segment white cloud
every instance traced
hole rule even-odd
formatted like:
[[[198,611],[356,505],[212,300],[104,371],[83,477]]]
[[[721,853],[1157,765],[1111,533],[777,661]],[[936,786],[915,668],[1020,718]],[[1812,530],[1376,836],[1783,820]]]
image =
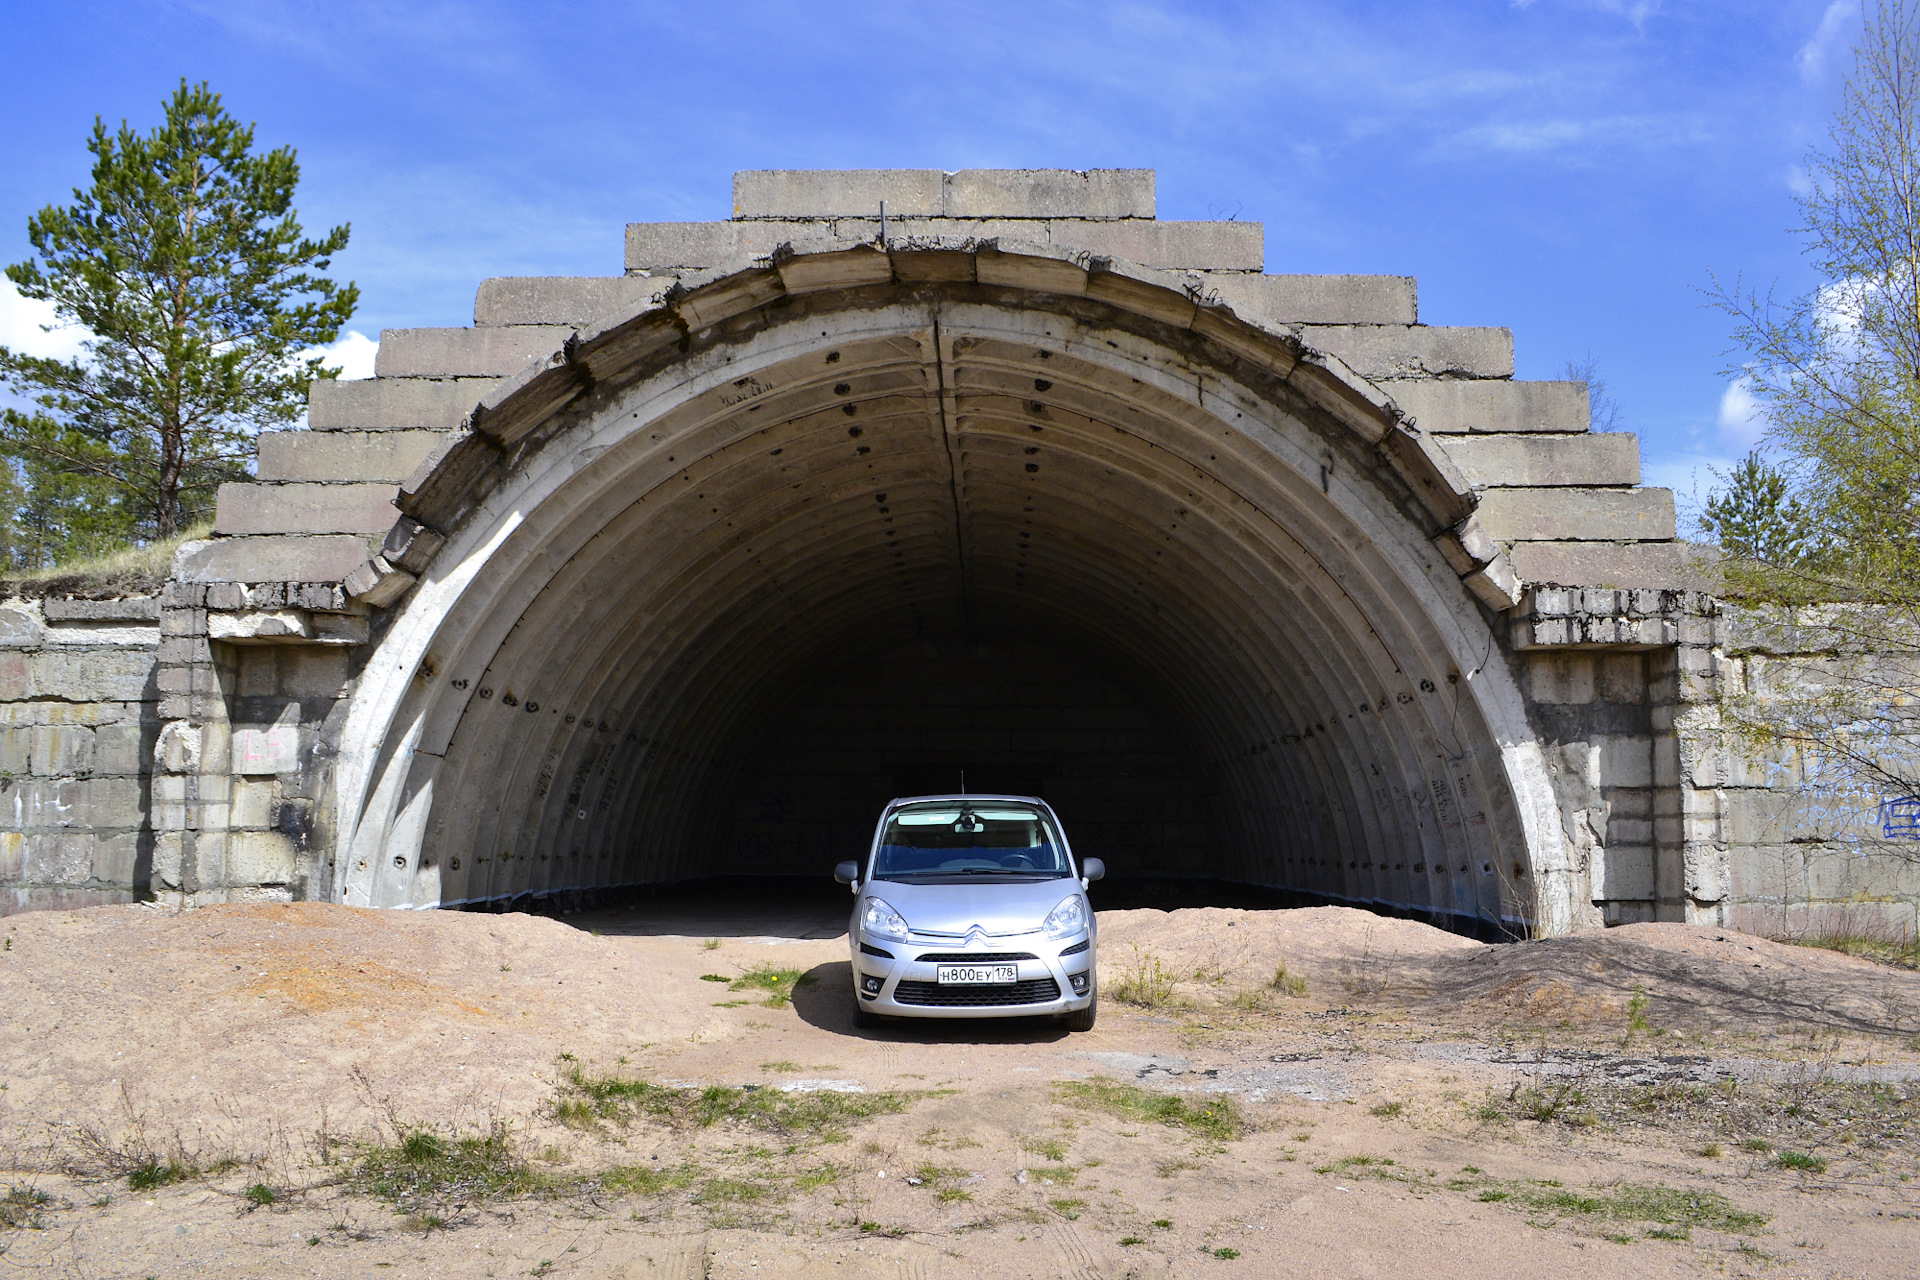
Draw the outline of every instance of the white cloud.
[[[15,352],[37,357],[69,360],[83,354],[82,342],[90,335],[79,325],[60,325],[52,304],[22,297],[10,280],[0,277],[0,344]]]
[[[358,332],[350,330],[336,342],[324,348],[310,348],[299,353],[299,358],[306,359],[316,355],[324,357],[328,365],[341,367],[341,380],[359,380],[373,377],[379,343]]]
[[[1749,380],[1744,376],[1731,382],[1721,398],[1718,415],[1718,425],[1721,442],[1728,447],[1745,452],[1758,443],[1767,426],[1764,408],[1753,393]]]
[[[1811,83],[1818,81],[1825,72],[1831,51],[1858,11],[1858,5],[1852,0],[1833,0],[1826,9],[1814,33],[1796,54],[1795,61],[1804,82]]]

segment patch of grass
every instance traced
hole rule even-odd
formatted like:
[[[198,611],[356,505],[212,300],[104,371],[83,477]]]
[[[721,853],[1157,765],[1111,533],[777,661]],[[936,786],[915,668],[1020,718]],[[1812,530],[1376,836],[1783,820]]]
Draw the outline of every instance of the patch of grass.
[[[1091,1080],[1062,1082],[1056,1086],[1057,1096],[1064,1102],[1099,1109],[1125,1120],[1144,1120],[1180,1128],[1206,1138],[1225,1141],[1239,1138],[1247,1125],[1236,1103],[1224,1095],[1211,1095],[1202,1100],[1190,1100],[1180,1095],[1157,1093],[1134,1084],[1097,1077]]]
[[[1055,1198],[1048,1201],[1050,1207],[1058,1214],[1070,1220],[1075,1220],[1080,1217],[1086,1206],[1086,1200],[1077,1198]]]
[[[1308,986],[1304,977],[1290,972],[1286,964],[1280,963],[1268,985],[1272,989],[1282,992],[1284,995],[1295,998],[1304,998],[1308,993]]]
[[[1396,1100],[1377,1104],[1370,1109],[1370,1113],[1375,1116],[1385,1118],[1397,1117],[1404,1112],[1404,1103]]]
[[[1772,1150],[1771,1144],[1767,1140],[1759,1138],[1749,1138],[1742,1141],[1740,1145],[1742,1149],[1751,1152],[1764,1154]]]
[[[1121,970],[1107,991],[1110,997],[1121,1002],[1145,1008],[1162,1008],[1173,1004],[1176,974],[1152,953],[1141,953],[1136,946],[1132,965]]]
[[[1702,1158],[1715,1159],[1720,1158],[1724,1150],[1719,1142],[1707,1142],[1700,1147],[1698,1153]]]
[[[1618,1183],[1582,1191],[1550,1180],[1495,1180],[1482,1175],[1451,1179],[1445,1184],[1449,1189],[1473,1193],[1480,1202],[1503,1203],[1538,1212],[1603,1221],[1655,1224],[1673,1230],[1701,1228],[1733,1234],[1754,1231],[1768,1222],[1768,1214],[1745,1210],[1717,1192],[1681,1189],[1658,1184]]]
[[[707,1179],[702,1185],[696,1198],[699,1202],[708,1204],[725,1203],[747,1203],[764,1199],[772,1190],[764,1183],[739,1179],[717,1177]]]
[[[254,1183],[247,1188],[244,1195],[248,1203],[255,1207],[264,1207],[275,1203],[278,1197],[273,1188],[264,1183]]]
[[[1654,1228],[1646,1232],[1646,1238],[1676,1242],[1686,1242],[1691,1240],[1691,1229],[1685,1226]]]
[[[446,1221],[444,1217],[431,1213],[417,1213],[404,1216],[398,1224],[402,1231],[416,1231],[425,1234],[437,1229],[445,1229]],[[316,1236],[310,1243],[318,1243]]]
[[[400,1203],[418,1197],[451,1197],[489,1198],[547,1192],[557,1188],[552,1177],[533,1170],[518,1154],[505,1125],[496,1125],[483,1135],[445,1137],[425,1129],[410,1130],[392,1144],[363,1144],[349,1183],[380,1198]]]
[[[696,1172],[692,1167],[663,1168],[650,1164],[617,1166],[602,1173],[598,1180],[605,1189],[621,1193],[649,1196],[657,1196],[670,1191],[684,1189],[692,1185]]]
[[[727,975],[715,974],[704,974],[700,976],[700,980],[708,982],[729,984],[733,982],[733,978]]]
[[[800,1064],[785,1060],[777,1060],[760,1063],[760,1071],[772,1073],[794,1073],[802,1070]]]
[[[856,1093],[831,1092],[787,1093],[769,1088],[677,1088],[614,1075],[592,1076],[576,1066],[569,1073],[554,1104],[554,1114],[567,1123],[626,1122],[636,1116],[647,1116],[677,1127],[705,1128],[722,1123],[736,1123],[771,1132],[821,1138],[845,1135],[839,1132],[852,1122],[903,1111],[914,1095],[892,1092]]]
[[[1636,1034],[1645,1034],[1651,1031],[1652,1027],[1646,1016],[1649,1001],[1643,987],[1636,985],[1627,1005],[1628,1020],[1627,1025],[1627,1034],[1629,1038]]]
[[[719,949],[722,944],[720,938],[706,938],[702,945],[703,950],[711,951]]]
[[[1157,1219],[1151,1225],[1157,1229],[1171,1229],[1174,1224],[1172,1220],[1168,1219]]]
[[[1902,934],[1881,935],[1869,932],[1829,932],[1825,933],[1776,937],[1774,941],[1799,946],[1831,950],[1906,969],[1920,969],[1920,937],[1909,937]]]
[[[772,1009],[789,1006],[793,991],[800,986],[808,985],[813,980],[805,971],[793,968],[786,968],[761,963],[730,982],[729,991],[761,990],[767,992],[764,1004]]]
[[[831,1162],[801,1172],[794,1177],[794,1187],[804,1192],[816,1190],[824,1186],[837,1185],[845,1175],[845,1171]]]
[[[1210,1250],[1212,1256],[1221,1260],[1236,1260],[1240,1255],[1239,1251],[1230,1247],[1221,1247]]]
[[[47,1193],[29,1185],[15,1183],[9,1186],[4,1196],[0,1198],[0,1229],[44,1229],[40,1212],[51,1203],[51,1198]]]
[[[1157,1176],[1163,1178],[1170,1178],[1175,1174],[1182,1171],[1196,1170],[1201,1166],[1182,1160],[1158,1163],[1155,1170]]]
[[[130,1189],[137,1191],[151,1191],[185,1180],[199,1172],[189,1164],[177,1158],[149,1158],[132,1169],[127,1176]]]
[[[157,591],[168,580],[174,554],[185,541],[207,538],[213,529],[211,522],[193,526],[172,539],[139,546],[131,546],[29,572],[6,586],[31,599],[68,592],[84,593],[104,591],[120,594]]]
[[[1782,1167],[1817,1174],[1825,1172],[1828,1163],[1826,1159],[1804,1152],[1789,1150],[1781,1150],[1775,1156],[1775,1163]]]
[[[1119,1239],[1118,1244],[1121,1247],[1130,1247],[1140,1245],[1147,1242],[1143,1237],[1129,1235]]]
[[[1021,1149],[1039,1155],[1052,1162],[1065,1162],[1068,1152],[1068,1146],[1060,1139],[1049,1138],[1043,1139],[1027,1138],[1020,1141]]]

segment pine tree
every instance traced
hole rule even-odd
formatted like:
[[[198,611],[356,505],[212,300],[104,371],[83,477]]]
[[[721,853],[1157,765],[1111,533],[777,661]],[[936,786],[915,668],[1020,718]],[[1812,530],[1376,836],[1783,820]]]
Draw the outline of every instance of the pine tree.
[[[15,523],[25,556],[42,562],[120,542],[165,539],[210,514],[217,484],[245,476],[257,432],[297,420],[311,379],[338,374],[300,351],[334,342],[357,303],[358,290],[320,275],[349,240],[345,224],[314,240],[305,237],[291,204],[300,171],[291,147],[253,154],[254,127],[236,122],[208,86],[183,82],[165,105],[164,123],[142,136],[125,123],[113,134],[97,119],[88,147],[94,157],[90,184],[66,207],[49,206],[29,220],[28,237],[37,257],[5,269],[23,297],[52,302],[60,319],[86,331],[85,355],[68,362],[0,349],[0,379],[38,406],[0,412],[0,450],[19,460],[26,496]]]

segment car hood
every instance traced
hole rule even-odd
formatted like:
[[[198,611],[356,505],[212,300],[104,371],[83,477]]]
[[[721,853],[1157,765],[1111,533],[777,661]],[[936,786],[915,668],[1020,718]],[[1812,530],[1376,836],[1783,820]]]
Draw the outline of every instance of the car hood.
[[[1000,936],[1029,933],[1040,930],[1047,915],[1065,898],[1081,891],[1077,879],[1069,878],[997,883],[948,883],[926,884],[875,880],[863,889],[863,896],[879,897],[888,903],[905,918],[916,935],[932,933],[960,936],[977,926],[983,934]]]

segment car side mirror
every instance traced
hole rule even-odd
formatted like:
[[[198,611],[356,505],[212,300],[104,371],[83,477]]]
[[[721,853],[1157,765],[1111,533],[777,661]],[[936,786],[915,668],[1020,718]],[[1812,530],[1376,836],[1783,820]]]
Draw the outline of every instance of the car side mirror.
[[[860,869],[860,864],[856,861],[843,861],[836,865],[834,872],[834,877],[838,882],[857,887]]]
[[[1083,882],[1087,883],[1104,878],[1105,868],[1103,860],[1089,857],[1082,860],[1082,876]]]

